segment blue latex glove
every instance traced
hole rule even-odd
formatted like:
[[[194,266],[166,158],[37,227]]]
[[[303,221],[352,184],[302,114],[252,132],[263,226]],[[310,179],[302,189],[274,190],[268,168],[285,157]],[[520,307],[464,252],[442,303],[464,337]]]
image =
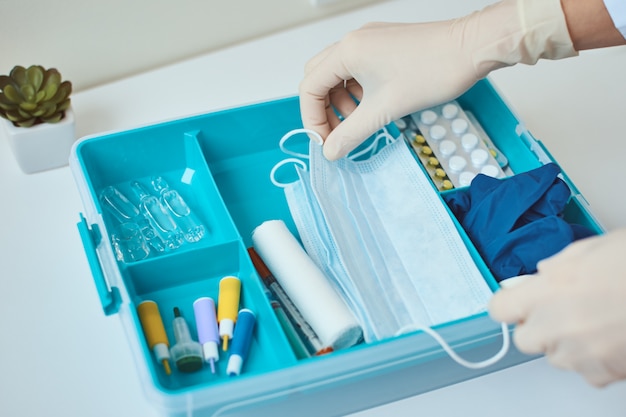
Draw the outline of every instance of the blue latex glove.
[[[539,168],[504,179],[497,179],[479,174],[468,189],[459,190],[444,197],[446,201],[498,281],[515,276],[534,273],[539,261],[555,254],[577,239],[595,234],[591,230],[579,225],[571,225],[563,220],[563,211],[570,196],[570,189],[558,176],[560,169],[556,164],[550,163]]]

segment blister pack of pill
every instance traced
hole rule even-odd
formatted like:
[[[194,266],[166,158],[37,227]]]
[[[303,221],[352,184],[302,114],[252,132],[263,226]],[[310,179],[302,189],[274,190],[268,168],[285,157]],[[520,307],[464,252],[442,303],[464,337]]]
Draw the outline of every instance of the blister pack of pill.
[[[482,137],[484,133],[472,121],[456,101],[451,101],[413,114],[396,122],[404,132],[421,161],[439,190],[446,190],[458,187],[468,186],[477,174],[481,173],[496,178],[501,178],[505,176],[503,169],[503,155],[498,161],[493,155],[499,156],[497,150],[489,147]]]
[[[440,163],[438,158],[434,154],[430,146],[422,134],[416,130],[411,129],[405,132],[416,155],[426,170],[437,189],[441,191],[445,191],[455,188],[447,173]]]

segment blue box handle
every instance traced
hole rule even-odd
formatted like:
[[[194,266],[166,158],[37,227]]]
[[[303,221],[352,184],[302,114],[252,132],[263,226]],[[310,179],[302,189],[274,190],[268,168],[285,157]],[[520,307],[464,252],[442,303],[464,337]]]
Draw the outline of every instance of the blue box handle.
[[[121,295],[119,289],[114,286],[109,286],[105,278],[97,255],[96,248],[102,239],[102,235],[97,224],[95,224],[90,228],[84,216],[80,213],[80,221],[77,225],[82,242],[86,252],[87,258],[104,313],[108,316],[118,312],[121,304]]]

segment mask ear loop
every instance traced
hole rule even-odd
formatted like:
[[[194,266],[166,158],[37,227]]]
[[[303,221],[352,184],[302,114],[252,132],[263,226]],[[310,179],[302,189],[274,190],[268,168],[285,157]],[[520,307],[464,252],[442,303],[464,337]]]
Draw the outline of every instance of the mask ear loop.
[[[385,145],[389,145],[391,143],[395,142],[397,138],[395,138],[388,132],[386,128],[383,128],[381,132],[377,134],[377,135],[369,146],[355,153],[350,155],[348,158],[354,160],[363,156],[369,153],[372,154],[378,147],[380,140],[385,139]]]
[[[310,139],[321,145],[323,140],[319,134],[315,131],[303,128],[298,129],[294,129],[286,133],[279,141],[279,147],[283,153],[294,156],[294,158],[287,158],[280,161],[274,165],[270,172],[270,179],[273,184],[278,187],[283,188],[287,187],[290,183],[282,183],[276,179],[276,174],[277,170],[288,163],[292,163],[301,166],[303,170],[307,171],[307,165],[300,158],[309,159],[309,155],[302,153],[292,151],[286,148],[285,142],[294,135],[303,133],[308,134]]]
[[[293,151],[286,149],[285,142],[293,136],[303,133],[308,134],[310,139],[319,144],[323,144],[323,140],[320,135],[316,132],[309,129],[302,128],[298,129],[294,129],[288,132],[280,139],[279,143],[279,147],[282,152],[289,155],[299,158],[303,158],[308,159],[310,155]]]
[[[291,183],[283,183],[279,181],[275,178],[276,172],[279,168],[289,163],[293,163],[293,164],[301,166],[306,172],[307,166],[305,162],[300,159],[296,158],[287,158],[280,161],[271,169],[270,174],[270,179],[273,184],[278,187],[283,188],[287,187]]]
[[[492,365],[496,363],[504,357],[508,351],[510,346],[510,336],[507,324],[505,323],[501,323],[502,335],[502,347],[495,355],[485,360],[477,362],[472,362],[465,359],[458,355],[446,341],[442,337],[438,332],[429,327],[416,327],[415,330],[421,330],[428,334],[436,340],[444,350],[454,361],[467,368],[474,369],[481,369]],[[398,334],[402,333],[402,330],[398,332]]]

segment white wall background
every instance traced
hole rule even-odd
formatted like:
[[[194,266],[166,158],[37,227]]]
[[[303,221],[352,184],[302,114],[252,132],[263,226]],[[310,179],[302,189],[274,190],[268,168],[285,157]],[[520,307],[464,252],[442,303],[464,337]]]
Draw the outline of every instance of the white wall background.
[[[369,4],[382,2],[379,0],[337,0],[321,6],[313,6],[309,0],[5,0],[0,0],[0,74],[8,74],[14,65],[28,66],[34,64],[57,68],[65,79],[72,81],[75,92],[117,79],[238,43]]]

